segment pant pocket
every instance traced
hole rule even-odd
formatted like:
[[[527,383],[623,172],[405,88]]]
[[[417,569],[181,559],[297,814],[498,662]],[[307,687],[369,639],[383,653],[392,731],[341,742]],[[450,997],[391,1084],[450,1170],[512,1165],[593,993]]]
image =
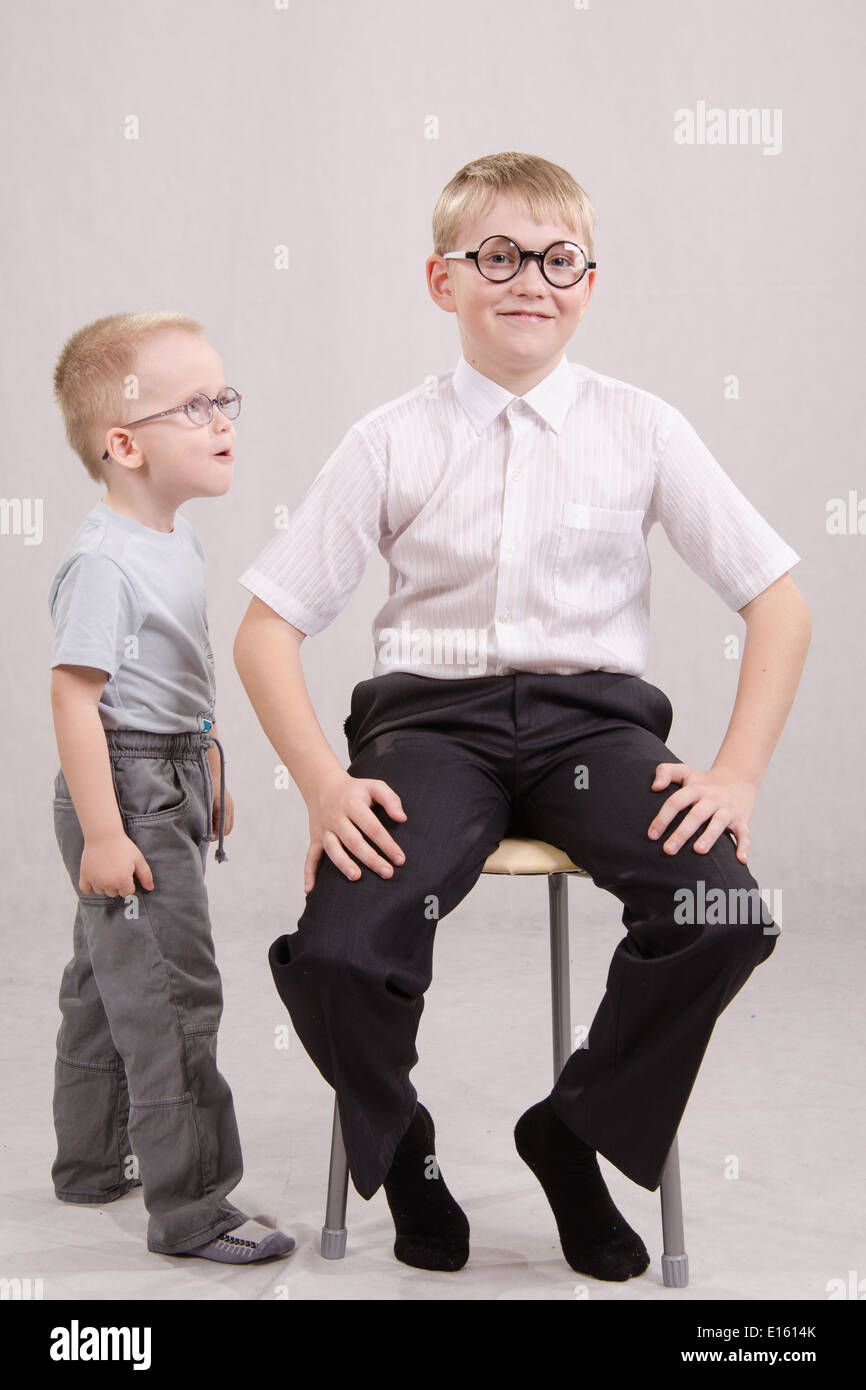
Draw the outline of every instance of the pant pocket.
[[[156,823],[182,815],[189,803],[191,794],[184,763],[169,759],[138,758],[115,761],[114,770],[118,799],[128,826]]]

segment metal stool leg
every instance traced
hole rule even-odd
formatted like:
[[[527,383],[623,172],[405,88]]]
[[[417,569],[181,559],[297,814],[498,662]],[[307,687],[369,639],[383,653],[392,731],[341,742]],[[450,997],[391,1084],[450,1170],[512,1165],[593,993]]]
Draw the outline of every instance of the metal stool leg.
[[[553,873],[548,876],[550,923],[551,980],[554,1084],[571,1054],[569,946],[568,895],[567,875],[563,873]]]
[[[677,1136],[675,1135],[663,1167],[660,1186],[663,1233],[663,1253],[661,1259],[664,1285],[668,1287],[687,1287],[689,1279],[688,1256],[685,1252],[681,1188]]]
[[[554,1083],[572,1052],[570,1013],[569,939],[567,873],[553,873],[548,876],[550,915],[550,933]],[[663,1235],[663,1252],[661,1260],[664,1285],[668,1287],[687,1287],[689,1278],[688,1257],[685,1248],[677,1137],[675,1136],[665,1161],[660,1186]]]
[[[328,1189],[325,1220],[321,1235],[321,1256],[327,1259],[344,1258],[347,1239],[346,1216],[349,1169],[341,1129],[337,1099],[335,1093]]]

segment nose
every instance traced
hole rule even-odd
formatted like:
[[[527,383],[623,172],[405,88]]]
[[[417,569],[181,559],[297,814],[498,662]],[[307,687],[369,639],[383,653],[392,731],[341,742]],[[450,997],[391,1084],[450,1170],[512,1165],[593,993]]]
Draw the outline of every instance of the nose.
[[[546,292],[548,286],[542,274],[540,261],[536,257],[526,256],[520,270],[511,282],[511,286],[526,293],[533,293]]]
[[[216,435],[218,440],[221,435],[228,435],[225,445],[220,447],[231,448],[236,438],[234,423],[220,410],[219,406],[215,406],[210,426],[211,433]]]

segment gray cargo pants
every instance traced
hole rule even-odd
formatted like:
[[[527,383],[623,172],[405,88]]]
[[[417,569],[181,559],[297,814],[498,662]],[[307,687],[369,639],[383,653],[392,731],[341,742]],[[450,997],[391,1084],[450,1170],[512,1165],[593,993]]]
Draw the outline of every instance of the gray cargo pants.
[[[178,1254],[242,1224],[247,1216],[225,1198],[242,1177],[242,1157],[231,1092],[216,1063],[217,1030],[222,1010],[222,987],[215,961],[204,878],[214,789],[205,750],[215,741],[207,732],[171,734],[106,730],[110,763],[124,830],[142,852],[151,869],[155,886],[126,898],[79,892],[83,834],[62,770],[56,775],[53,801],[55,833],[78,900],[74,929],[74,954],[62,977],[53,1109],[58,1149],[52,1172],[56,1195],[66,1202],[96,1204],[114,1200],[136,1184],[138,1172],[149,1217],[147,1243],[151,1252]],[[221,820],[218,858],[223,858]]]

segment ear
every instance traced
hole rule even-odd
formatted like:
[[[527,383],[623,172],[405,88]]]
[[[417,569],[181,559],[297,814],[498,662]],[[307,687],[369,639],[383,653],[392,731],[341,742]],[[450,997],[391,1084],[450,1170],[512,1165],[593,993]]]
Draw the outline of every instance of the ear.
[[[110,460],[105,460],[102,464],[104,471],[111,467],[111,461],[133,471],[144,463],[144,455],[137,445],[129,431],[121,427],[112,427],[105,435],[103,452],[108,451]]]
[[[595,280],[596,270],[589,270],[584,278],[586,283],[583,294],[583,303],[578,321],[579,323],[587,309],[592,292]]]
[[[428,290],[433,302],[446,312],[456,312],[456,306],[453,293],[448,262],[439,254],[433,254],[426,260],[426,271]]]

